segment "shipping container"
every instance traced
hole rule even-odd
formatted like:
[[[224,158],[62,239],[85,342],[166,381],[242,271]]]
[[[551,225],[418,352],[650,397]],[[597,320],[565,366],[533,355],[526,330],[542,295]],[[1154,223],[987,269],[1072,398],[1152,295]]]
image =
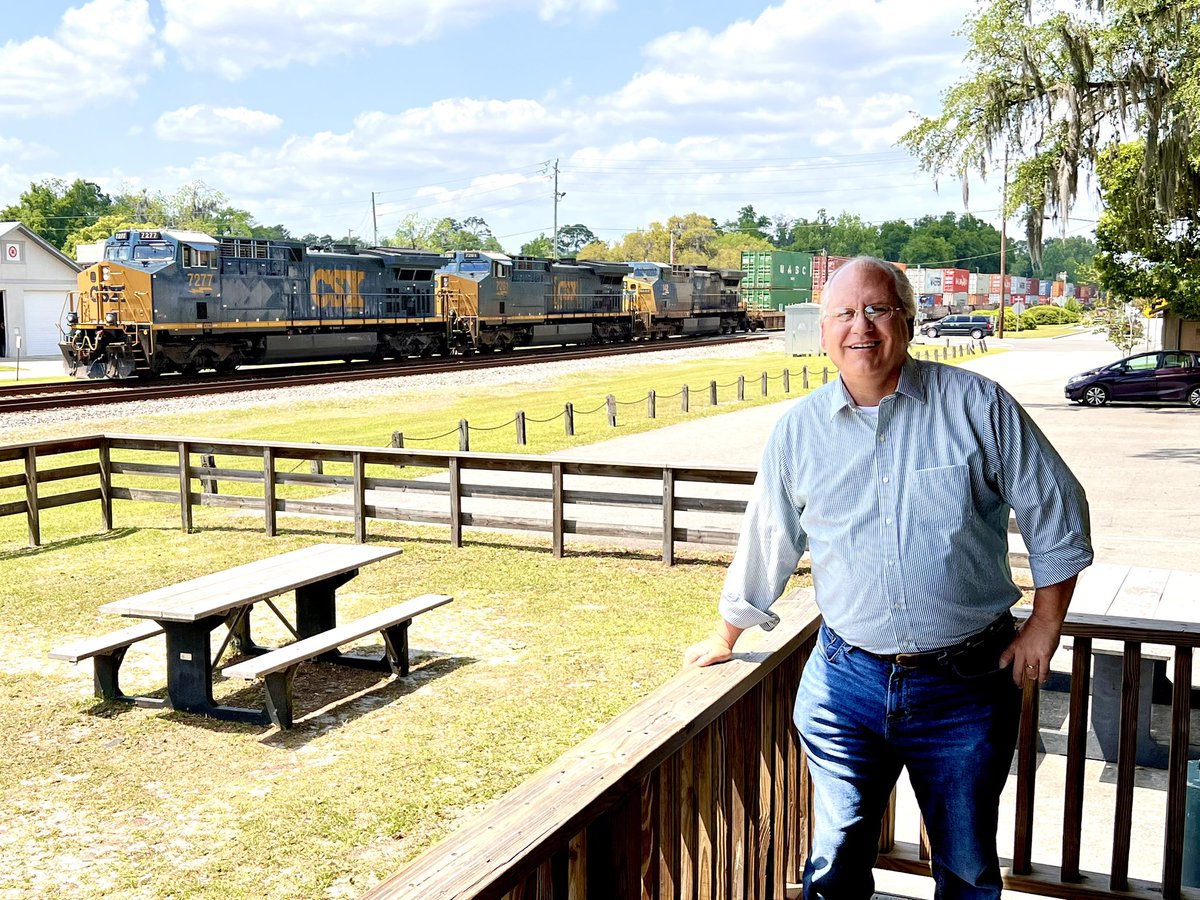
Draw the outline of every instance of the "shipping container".
[[[1050,296],[1056,298],[1063,297],[1064,295],[1065,282],[1057,281],[1051,282]]]
[[[814,254],[812,260],[812,288],[817,289],[823,287],[826,281],[842,266],[849,262],[851,258],[845,257]]]
[[[810,253],[791,251],[774,250],[772,251],[743,251],[741,255],[741,268],[746,274],[743,284],[755,288],[788,289],[802,289],[811,290],[813,278],[812,268],[814,256]]]
[[[971,272],[968,278],[968,286],[967,290],[969,295],[981,295],[987,293],[988,284],[987,280],[989,276],[976,272]]]
[[[969,293],[969,283],[970,273],[967,269],[951,268],[943,268],[942,273],[942,289],[944,293],[964,294]]]
[[[926,274],[927,270],[918,268],[919,269],[910,269],[906,272],[906,276],[912,288],[915,295],[919,296],[925,294]]]
[[[1046,279],[1039,281],[1039,288],[1038,292],[1041,297],[1049,297],[1051,293],[1051,285],[1054,283]]]
[[[1028,278],[1014,275],[1010,277],[1010,293],[1014,296],[1022,296],[1028,294]]]
[[[1064,292],[1065,296],[1070,297],[1074,297],[1076,292],[1076,285],[1072,283],[1069,282],[1065,283]]]
[[[1029,278],[1027,281],[1026,294],[1029,295],[1036,296],[1040,294],[1040,283],[1039,279],[1033,278]]]

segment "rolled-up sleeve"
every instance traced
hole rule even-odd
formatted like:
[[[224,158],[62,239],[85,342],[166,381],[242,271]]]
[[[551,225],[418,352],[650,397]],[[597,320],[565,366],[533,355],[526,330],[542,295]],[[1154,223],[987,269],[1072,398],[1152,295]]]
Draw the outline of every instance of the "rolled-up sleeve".
[[[806,536],[800,524],[802,508],[790,485],[786,462],[789,451],[784,428],[780,425],[773,433],[767,444],[742,525],[735,557],[727,573],[719,603],[719,611],[724,620],[733,626],[744,629],[758,625],[769,631],[780,621],[769,609],[782,593],[795,570],[806,545]]]
[[[1089,508],[1084,489],[1049,441],[1027,414],[1003,389],[999,389],[1002,401],[993,407],[1000,451],[1002,491],[1013,512],[1027,549],[1034,586],[1040,587],[1058,583],[1077,574],[1093,562]]]

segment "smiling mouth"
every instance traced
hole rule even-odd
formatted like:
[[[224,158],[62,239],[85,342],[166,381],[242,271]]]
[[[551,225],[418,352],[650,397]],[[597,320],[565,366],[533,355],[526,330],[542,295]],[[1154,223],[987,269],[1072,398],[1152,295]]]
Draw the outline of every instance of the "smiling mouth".
[[[867,342],[860,342],[849,345],[849,349],[854,350],[864,350],[873,349],[881,345],[883,341],[869,341]]]

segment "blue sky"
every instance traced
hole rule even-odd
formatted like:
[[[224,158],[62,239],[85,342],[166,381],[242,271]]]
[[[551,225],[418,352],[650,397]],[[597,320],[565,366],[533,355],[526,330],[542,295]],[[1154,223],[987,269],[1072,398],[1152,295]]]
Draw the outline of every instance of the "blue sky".
[[[941,194],[895,141],[913,122],[911,111],[937,113],[941,92],[963,74],[964,39],[955,35],[971,5],[957,0],[783,0],[760,2],[585,0],[358,0],[94,0],[79,5],[14,3],[6,11],[0,58],[0,206],[14,202],[33,180],[83,177],[112,192],[130,188],[169,192],[199,178],[264,223],[285,225],[294,233],[372,236],[371,195],[375,191],[378,235],[389,236],[404,217],[482,216],[509,251],[553,226],[552,188],[545,163],[560,161],[559,224],[584,223],[606,241],[665,217],[694,211],[727,221],[749,202],[762,214],[813,217],[819,209],[855,212],[872,221],[965,211],[957,184],[943,184]],[[970,211],[998,225],[998,185],[974,185]]]

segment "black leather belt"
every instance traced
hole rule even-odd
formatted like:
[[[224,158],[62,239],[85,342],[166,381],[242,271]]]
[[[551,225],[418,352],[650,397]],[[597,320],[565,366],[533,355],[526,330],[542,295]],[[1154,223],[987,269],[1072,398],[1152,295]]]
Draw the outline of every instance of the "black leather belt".
[[[870,655],[885,662],[905,668],[927,668],[950,665],[968,656],[993,649],[998,653],[1010,642],[1015,630],[1015,623],[1011,613],[1006,612],[981,631],[956,644],[934,650],[917,653],[880,654],[862,650]]]

